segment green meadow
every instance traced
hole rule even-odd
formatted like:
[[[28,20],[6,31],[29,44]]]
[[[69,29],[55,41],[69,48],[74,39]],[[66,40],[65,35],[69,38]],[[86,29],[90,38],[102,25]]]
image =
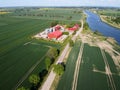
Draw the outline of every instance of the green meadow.
[[[42,31],[47,28],[50,27],[52,21],[53,22],[55,20],[59,21],[59,23],[63,24],[76,23],[80,22],[80,20],[82,16],[82,11],[80,10],[68,9],[64,9],[56,8],[58,9],[52,8],[23,8],[25,9],[17,8],[7,8],[4,10],[10,11],[10,13],[2,15],[0,15],[0,74],[0,90],[7,90],[14,89],[19,86],[24,86],[29,88],[32,86],[31,85],[28,80],[28,78],[32,73],[37,74],[39,74],[45,67],[44,58],[46,54],[49,49],[49,46],[54,47],[61,49],[64,45],[57,43],[41,40],[37,40],[31,37],[34,35],[41,31]]]
[[[33,72],[38,74],[41,70],[45,68],[44,61],[44,59],[43,58],[49,49],[47,46],[51,46],[56,47],[60,44],[56,45],[52,43],[43,42],[41,41],[32,39],[31,37],[35,34],[39,32],[44,30],[46,28],[50,26],[50,22],[52,22],[47,20],[31,19],[25,19],[6,17],[4,18],[0,18],[0,22],[5,23],[5,25],[1,25],[0,28],[0,74],[1,72],[0,77],[1,77],[0,80],[1,81],[0,85],[0,89],[3,90],[9,90],[15,87],[19,80],[21,80],[24,76],[30,69],[31,67],[39,61],[41,62],[37,65],[41,65],[41,66],[38,71]],[[36,43],[37,44],[32,44],[32,43]],[[30,75],[32,73],[31,71]]]

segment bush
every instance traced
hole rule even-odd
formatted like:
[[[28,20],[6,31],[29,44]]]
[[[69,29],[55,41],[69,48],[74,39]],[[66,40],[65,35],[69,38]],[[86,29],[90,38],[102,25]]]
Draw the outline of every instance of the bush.
[[[58,75],[62,75],[64,72],[64,66],[61,64],[56,64],[58,65],[54,65],[54,67],[53,71]]]
[[[74,44],[73,40],[70,40],[69,43],[70,47],[73,47],[74,45]]]
[[[50,59],[54,59],[58,56],[60,51],[59,50],[55,48],[51,48],[48,52],[47,55]]]
[[[28,90],[26,88],[22,86],[23,87],[21,87],[16,90]]]
[[[48,70],[51,64],[51,59],[50,58],[46,58],[45,61],[46,69]]]
[[[63,32],[63,35],[69,35],[69,32]]]
[[[29,78],[29,82],[35,86],[40,82],[40,80],[39,76],[38,76],[34,74],[32,74]]]

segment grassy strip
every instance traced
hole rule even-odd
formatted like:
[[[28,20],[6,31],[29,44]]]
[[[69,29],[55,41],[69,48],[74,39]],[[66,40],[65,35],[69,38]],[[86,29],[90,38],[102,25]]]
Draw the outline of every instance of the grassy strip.
[[[119,27],[117,24],[114,24],[108,21],[108,20],[104,18],[102,17],[104,16],[100,15],[101,20],[107,24],[108,24],[116,28],[120,29],[120,25]]]
[[[56,90],[58,84],[61,77],[57,75],[56,76],[54,80],[50,89],[51,90]],[[66,64],[67,60],[67,59],[72,48],[70,48],[67,53],[65,57],[63,62],[65,62]]]
[[[78,47],[79,49],[80,47],[80,42],[78,41],[76,41],[68,57],[67,63],[66,64],[66,68],[65,72],[62,77],[61,77],[56,90],[71,90],[72,86],[72,84],[74,73],[75,66],[79,51]]]

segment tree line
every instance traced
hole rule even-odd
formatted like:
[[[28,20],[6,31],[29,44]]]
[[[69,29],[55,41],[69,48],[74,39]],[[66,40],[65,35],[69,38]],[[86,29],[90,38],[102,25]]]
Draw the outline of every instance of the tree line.
[[[61,76],[64,72],[65,68],[65,64],[64,63],[60,63],[56,65],[57,64],[54,64],[55,59],[59,56],[60,52],[60,50],[55,48],[50,48],[44,60],[45,65],[45,69],[44,69],[40,72],[38,73],[40,74],[33,74],[28,77],[28,80],[30,84],[31,82],[31,87],[27,88],[23,86],[20,87],[16,90],[38,90],[38,88],[39,88],[41,84],[44,79],[44,78],[48,73],[51,69],[49,69],[53,67],[53,71],[58,75]]]

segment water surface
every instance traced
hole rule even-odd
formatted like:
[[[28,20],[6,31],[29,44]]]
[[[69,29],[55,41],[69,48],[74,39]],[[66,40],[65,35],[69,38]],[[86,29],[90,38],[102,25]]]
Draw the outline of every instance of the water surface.
[[[86,10],[85,12],[87,15],[87,21],[91,30],[94,31],[96,30],[103,34],[105,36],[109,37],[113,37],[118,43],[120,46],[120,29],[113,27],[101,21],[100,17],[96,14],[90,11]]]

